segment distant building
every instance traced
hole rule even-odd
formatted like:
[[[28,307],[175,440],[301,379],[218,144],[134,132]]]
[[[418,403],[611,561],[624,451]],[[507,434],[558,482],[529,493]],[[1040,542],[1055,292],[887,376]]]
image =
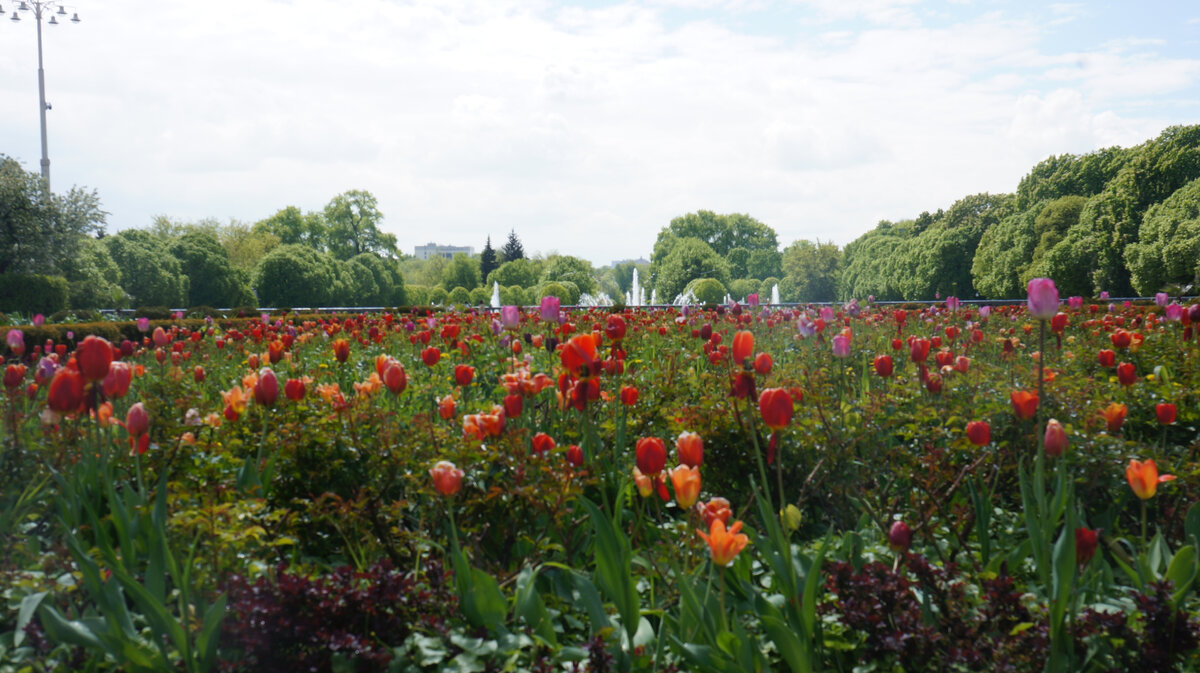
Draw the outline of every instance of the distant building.
[[[414,251],[415,257],[422,260],[440,256],[448,259],[459,253],[465,254],[469,256],[474,254],[474,249],[470,246],[462,246],[440,245],[433,243],[429,243],[421,246],[415,246]]]

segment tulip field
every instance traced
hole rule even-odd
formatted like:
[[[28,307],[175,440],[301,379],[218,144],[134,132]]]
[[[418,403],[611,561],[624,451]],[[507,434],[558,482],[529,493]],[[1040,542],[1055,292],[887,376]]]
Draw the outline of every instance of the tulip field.
[[[1051,281],[1033,280],[1026,300],[989,307],[950,300],[933,305],[743,306],[562,309],[550,298],[541,307],[298,314],[9,327],[6,340],[0,478],[0,672],[37,671],[791,671],[1183,671],[1200,669],[1200,461],[1200,304],[1165,297],[1138,303],[1059,297]]]

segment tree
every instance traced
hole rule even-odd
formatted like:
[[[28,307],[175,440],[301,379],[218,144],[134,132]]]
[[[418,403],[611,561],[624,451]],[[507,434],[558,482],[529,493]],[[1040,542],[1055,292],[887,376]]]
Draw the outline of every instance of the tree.
[[[382,254],[396,254],[396,236],[381,231],[378,226],[384,217],[378,209],[375,197],[365,190],[350,190],[333,198],[325,207],[324,214],[326,225],[326,245],[335,258],[345,260],[364,252],[374,252]]]
[[[324,254],[305,246],[293,244],[277,246],[261,260],[255,271],[253,283],[260,305],[293,307],[304,306],[319,306],[327,303],[335,292],[340,292],[338,274]]]
[[[510,262],[526,258],[521,241],[516,237],[515,230],[511,230],[506,242],[501,251],[500,258],[502,262]]]
[[[786,248],[782,255],[782,269],[785,276],[792,279],[789,288],[791,292],[790,300],[802,302],[830,302],[836,300],[841,271],[842,252],[835,244],[829,242],[798,240]],[[784,292],[781,281],[781,297]]]
[[[777,236],[772,228],[746,214],[737,214],[720,215],[711,211],[700,210],[673,219],[665,230],[678,238],[692,237],[704,241],[720,256],[725,257],[735,248],[741,247],[750,251],[759,250],[777,250],[778,246]]]
[[[218,237],[228,256],[231,264],[234,268],[246,273],[251,276],[260,261],[271,251],[280,245],[280,240],[276,235],[263,231],[256,231],[249,225],[231,220],[229,225],[221,229]]]
[[[535,286],[541,273],[541,265],[537,260],[523,259],[518,259],[503,263],[487,277],[486,282],[489,286],[496,282],[505,287],[515,285],[527,288]]]
[[[670,302],[693,280],[701,278],[714,278],[724,285],[729,282],[728,268],[725,260],[703,241],[695,238],[680,238],[673,247],[669,255],[663,260],[654,283],[661,301]]]
[[[751,270],[750,261],[750,251],[743,247],[734,247],[726,257],[730,270],[730,276],[734,279],[742,279],[749,278],[753,275]]]
[[[73,187],[63,196],[52,194],[40,176],[24,170],[15,159],[0,154],[0,273],[31,273],[53,275],[61,273],[67,261],[77,256],[83,238],[103,234],[107,213],[101,209],[98,193]]]
[[[1162,290],[1169,284],[1193,284],[1200,273],[1200,179],[1196,179],[1177,191],[1161,203],[1153,206],[1148,210],[1140,228],[1139,241],[1128,248],[1125,255],[1134,288],[1141,296],[1147,296]]]
[[[378,291],[375,295],[365,298],[365,305],[372,306],[399,306],[406,305],[407,301],[405,282],[397,261],[389,258],[384,258],[374,253],[363,253],[349,260],[362,265],[371,271],[376,286]]]
[[[560,282],[568,281],[574,284],[581,293],[594,294],[596,289],[596,281],[591,263],[583,259],[567,255],[558,255],[549,259],[543,267],[540,279],[542,283],[554,281]]]
[[[257,233],[269,234],[278,238],[281,244],[300,244],[319,250],[326,250],[327,229],[323,214],[315,212],[303,213],[296,206],[287,206],[273,215],[254,224],[252,229]]]
[[[454,255],[449,264],[444,270],[442,278],[442,286],[451,290],[457,287],[461,287],[469,291],[480,285],[480,274],[479,263],[462,252]]]
[[[65,261],[62,270],[69,284],[69,306],[74,309],[124,308],[126,303],[126,296],[118,282],[121,276],[120,271],[103,243],[97,238],[85,237],[81,240],[77,255]]]
[[[189,284],[187,306],[233,307],[245,305],[254,302],[247,282],[248,278],[235,270],[229,260],[228,253],[213,234],[200,228],[183,234],[171,243],[169,250],[180,263],[183,273],[188,276]]]
[[[479,271],[481,279],[487,279],[489,274],[499,266],[497,255],[490,242],[490,236],[488,236],[485,246],[481,253],[479,265],[480,269]]]
[[[133,306],[155,306],[180,307],[187,302],[189,281],[180,264],[160,238],[146,231],[133,229],[119,232],[102,240],[120,272],[120,283],[124,291],[131,297]]]

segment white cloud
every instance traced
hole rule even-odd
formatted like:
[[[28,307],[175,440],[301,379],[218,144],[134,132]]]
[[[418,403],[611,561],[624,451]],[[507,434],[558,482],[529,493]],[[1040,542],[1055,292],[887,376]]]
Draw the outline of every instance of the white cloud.
[[[805,26],[782,4],[666,0],[655,5],[628,2],[589,7],[501,0],[365,0],[341,5],[324,0],[261,1],[202,11],[192,3],[113,0],[47,36],[47,88],[51,100],[50,147],[57,189],[76,183],[99,189],[116,227],[145,226],[153,214],[257,220],[288,204],[316,210],[341,190],[371,190],[404,248],[434,240],[478,246],[515,228],[530,250],[558,250],[599,261],[648,255],[657,231],[674,216],[700,208],[749,213],[777,228],[784,243],[802,237],[848,242],[883,218],[907,218],[979,191],[1010,191],[1032,164],[1048,154],[1144,141],[1175,120],[1146,102],[1174,101],[1176,111],[1196,113],[1198,60],[1155,55],[1164,46],[1107,37],[1093,48],[1055,51],[1048,27],[965,6],[954,10],[958,22],[919,25],[916,0],[805,1],[820,17],[845,24]],[[0,149],[37,167],[36,66],[31,26],[4,25],[0,81]],[[775,18],[790,17],[771,30],[738,30],[739,21]],[[663,3],[688,5],[682,21]]]

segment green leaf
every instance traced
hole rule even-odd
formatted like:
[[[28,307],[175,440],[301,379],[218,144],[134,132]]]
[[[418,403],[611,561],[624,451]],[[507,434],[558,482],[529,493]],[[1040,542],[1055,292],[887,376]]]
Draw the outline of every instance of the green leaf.
[[[549,615],[542,599],[536,588],[536,580],[539,572],[527,567],[519,573],[516,584],[515,607],[515,614],[524,620],[533,630],[535,634],[545,642],[553,646],[557,644],[556,635]]]
[[[1176,552],[1168,566],[1166,577],[1173,582],[1175,590],[1172,597],[1172,603],[1178,605],[1183,597],[1189,592],[1197,574],[1197,556],[1196,549],[1190,545],[1185,545]]]
[[[1195,547],[1200,545],[1200,502],[1192,504],[1188,510],[1185,519],[1185,533],[1190,540],[1190,544]]]
[[[585,499],[581,501],[591,517],[595,531],[596,578],[600,589],[616,605],[626,632],[631,636],[636,633],[640,619],[636,587],[632,579],[631,554],[629,543],[623,532],[617,529],[603,512],[593,503]]]
[[[42,605],[38,611],[42,626],[51,639],[55,641],[77,646],[81,646],[89,649],[102,651],[107,650],[95,632],[87,625],[79,621],[67,621],[54,607],[47,605]]]
[[[20,646],[25,636],[25,629],[43,600],[49,592],[44,591],[37,593],[28,595],[23,598],[20,604],[17,620],[13,634],[13,647],[15,648]]]

